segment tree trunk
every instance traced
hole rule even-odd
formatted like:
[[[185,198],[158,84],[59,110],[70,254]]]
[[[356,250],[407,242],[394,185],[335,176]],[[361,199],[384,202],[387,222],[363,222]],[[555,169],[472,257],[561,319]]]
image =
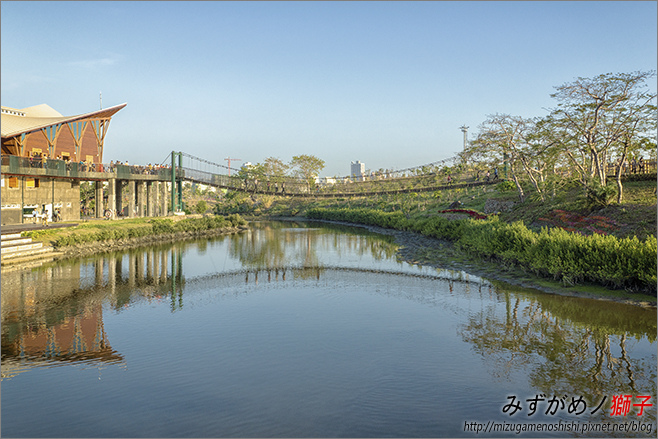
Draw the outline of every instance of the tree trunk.
[[[517,188],[519,195],[520,202],[524,202],[525,200],[525,195],[522,187],[515,172],[512,172],[512,177],[515,184]]]
[[[623,149],[622,156],[618,166],[617,166],[615,178],[618,191],[617,202],[619,204],[621,204],[623,199],[623,188],[621,180],[621,175],[623,170],[627,155],[628,147],[625,145]]]

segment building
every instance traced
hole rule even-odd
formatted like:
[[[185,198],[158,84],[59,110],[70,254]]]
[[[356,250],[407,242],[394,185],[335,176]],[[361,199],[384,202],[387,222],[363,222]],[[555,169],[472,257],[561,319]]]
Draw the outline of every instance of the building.
[[[2,154],[24,157],[41,157],[45,155],[50,159],[59,158],[76,162],[97,163],[102,163],[104,142],[105,136],[112,116],[127,105],[123,104],[92,112],[73,116],[63,116],[58,112],[45,104],[19,110],[1,106],[1,122]]]
[[[73,164],[76,171],[102,171],[104,141],[112,116],[125,107],[126,103],[112,107],[73,116],[64,116],[46,104],[20,109],[1,106],[1,130],[2,176],[0,183],[2,224],[15,224],[23,222],[23,218],[35,209],[41,212],[45,209],[50,218],[54,209],[58,209],[63,220],[79,218],[80,206],[80,181],[86,178],[68,178]]]
[[[361,161],[357,161],[355,162],[351,162],[351,171],[350,175],[354,181],[361,181],[364,179],[365,169],[365,163],[359,162]]]

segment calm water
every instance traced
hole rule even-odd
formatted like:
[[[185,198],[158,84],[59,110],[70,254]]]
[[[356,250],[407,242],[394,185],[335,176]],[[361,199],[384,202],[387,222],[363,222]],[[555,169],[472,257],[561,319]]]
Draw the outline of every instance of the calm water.
[[[254,229],[237,235],[103,255],[2,275],[2,437],[515,437],[515,432],[474,433],[475,423],[570,425],[572,429],[607,423],[635,425],[644,432],[589,433],[594,436],[656,437],[656,310],[583,299],[552,296],[497,283],[461,272],[413,266],[396,259],[396,246],[390,239],[358,229],[305,223],[257,223]],[[627,416],[611,416],[611,403],[616,395],[631,395],[630,403],[642,403],[638,396],[650,396],[642,417],[635,406]],[[568,432],[522,432],[518,437],[583,436]],[[513,414],[508,403],[519,400],[522,408]],[[537,400],[534,414],[529,399]]]

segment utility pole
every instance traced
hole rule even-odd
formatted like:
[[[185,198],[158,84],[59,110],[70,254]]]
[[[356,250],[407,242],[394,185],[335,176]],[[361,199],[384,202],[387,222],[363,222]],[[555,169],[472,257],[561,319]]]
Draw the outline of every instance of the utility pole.
[[[232,159],[234,161],[241,161],[241,159],[234,158],[230,158],[230,157],[223,160],[229,161],[228,162],[228,175],[230,178],[231,172],[231,167],[230,167]]]
[[[464,135],[463,144],[463,150],[465,151],[467,143],[467,132],[469,127],[464,125],[463,124],[460,128]]]

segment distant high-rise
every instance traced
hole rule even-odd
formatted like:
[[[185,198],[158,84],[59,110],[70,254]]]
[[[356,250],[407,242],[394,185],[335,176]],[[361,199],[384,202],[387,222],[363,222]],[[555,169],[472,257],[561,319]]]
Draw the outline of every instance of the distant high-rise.
[[[363,180],[363,179],[365,172],[365,163],[359,162],[361,161],[357,161],[355,162],[351,162],[351,177],[354,179],[359,180]]]

